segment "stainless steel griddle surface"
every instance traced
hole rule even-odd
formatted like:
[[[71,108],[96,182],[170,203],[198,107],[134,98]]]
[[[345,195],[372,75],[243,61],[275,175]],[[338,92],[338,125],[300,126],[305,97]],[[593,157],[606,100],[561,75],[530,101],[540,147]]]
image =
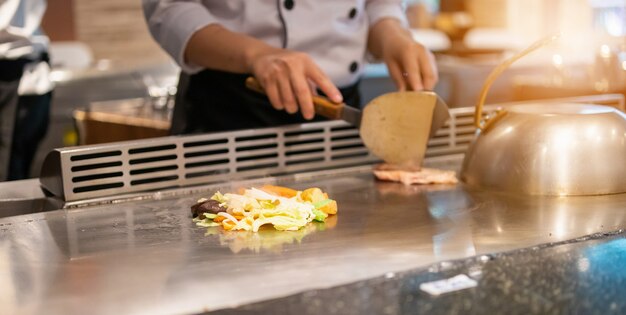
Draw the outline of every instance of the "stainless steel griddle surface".
[[[462,186],[409,186],[375,181],[367,167],[315,177],[295,176],[278,183],[296,188],[321,187],[339,202],[339,214],[324,224],[314,224],[296,232],[263,231],[257,234],[242,232],[227,232],[197,227],[191,220],[189,208],[197,198],[210,195],[215,190],[229,191],[240,187],[260,184],[274,179],[209,187],[198,193],[172,197],[157,193],[152,200],[126,202],[41,213],[0,219],[0,314],[162,314],[199,313],[287,295],[312,289],[329,287],[428,265],[436,262],[566,240],[589,234],[626,228],[626,194],[588,197],[528,197],[472,191]]]

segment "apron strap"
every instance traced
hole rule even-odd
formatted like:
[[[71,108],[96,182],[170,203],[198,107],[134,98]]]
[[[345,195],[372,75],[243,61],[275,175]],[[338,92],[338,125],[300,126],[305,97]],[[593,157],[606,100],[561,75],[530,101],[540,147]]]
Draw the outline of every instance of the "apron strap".
[[[15,122],[17,113],[18,101],[19,97],[18,92],[19,79],[7,82],[0,79],[0,181],[4,181],[8,180],[9,168],[9,163],[11,155],[11,149]]]
[[[171,120],[171,124],[169,132],[170,135],[176,135],[183,134],[186,127],[186,114],[187,110],[186,107],[187,103],[184,102],[185,96],[187,92],[190,76],[187,74],[181,71],[178,82],[177,87],[177,92],[175,96],[174,102],[174,106]]]

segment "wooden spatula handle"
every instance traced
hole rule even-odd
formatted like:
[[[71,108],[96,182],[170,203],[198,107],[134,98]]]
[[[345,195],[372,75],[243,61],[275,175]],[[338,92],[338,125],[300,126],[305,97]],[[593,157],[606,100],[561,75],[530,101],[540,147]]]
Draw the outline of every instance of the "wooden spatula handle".
[[[322,96],[312,95],[312,99],[314,106],[314,110],[317,115],[323,116],[329,119],[340,119],[342,114],[343,108],[346,105],[342,103],[335,103],[331,101],[327,98]],[[259,93],[265,94],[265,91],[258,81],[253,77],[248,77],[245,82],[247,88],[251,90],[255,91]]]
[[[343,109],[346,104],[340,103],[335,103],[331,101],[325,97],[313,95],[312,97],[314,108],[315,113],[329,119],[340,119],[342,115]]]

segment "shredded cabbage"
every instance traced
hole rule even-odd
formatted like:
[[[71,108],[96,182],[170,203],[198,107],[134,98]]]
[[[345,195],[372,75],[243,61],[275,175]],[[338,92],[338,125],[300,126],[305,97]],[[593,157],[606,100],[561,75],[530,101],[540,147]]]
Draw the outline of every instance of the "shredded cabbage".
[[[264,225],[272,225],[276,230],[296,231],[313,221],[324,222],[330,213],[326,207],[333,201],[317,187],[298,192],[292,197],[285,197],[272,194],[260,189],[252,188],[244,190],[241,194],[228,193],[222,194],[218,190],[210,199],[218,201],[225,210],[216,214],[204,213],[204,220],[194,219],[198,226],[221,226],[226,230],[241,230],[257,232]],[[336,213],[336,204],[334,208]],[[317,195],[313,194],[317,191]]]
[[[262,225],[270,224],[278,230],[297,230],[314,220],[322,221],[326,218],[326,214],[316,209],[314,205],[310,203],[302,201],[299,194],[291,198],[276,196],[255,188],[245,190],[243,194],[234,194],[230,193],[222,194],[218,192],[213,195],[211,199],[219,201],[221,206],[225,207],[228,211],[219,213],[216,215],[206,217],[212,222],[220,217],[224,217],[220,224],[227,230],[243,230],[257,232]]]

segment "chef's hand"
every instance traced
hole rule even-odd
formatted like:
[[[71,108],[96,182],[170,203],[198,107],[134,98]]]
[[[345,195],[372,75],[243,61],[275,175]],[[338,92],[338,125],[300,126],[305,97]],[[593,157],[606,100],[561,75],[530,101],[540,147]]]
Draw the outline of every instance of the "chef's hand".
[[[290,113],[296,113],[299,108],[306,120],[314,117],[314,111],[311,97],[318,86],[331,100],[338,103],[343,101],[341,94],[331,81],[307,54],[273,47],[262,41],[247,35],[233,32],[216,23],[207,25],[193,34],[185,49],[185,62],[213,69],[236,73],[253,74],[265,90],[271,103],[276,109],[285,110]]]
[[[313,106],[312,97],[315,93],[317,87],[327,95],[331,101],[339,103],[343,101],[340,91],[307,54],[283,49],[276,49],[255,56],[251,61],[252,72],[264,89],[273,107],[278,110],[284,110],[292,114],[300,110],[305,119],[312,119],[315,115]]]
[[[401,26],[399,21],[391,18],[387,18],[380,21],[370,28],[368,40],[368,48],[375,56],[381,59],[386,63],[391,77],[400,91],[409,90],[432,90],[439,79],[434,56],[430,51],[420,44],[414,41],[410,32]]]

